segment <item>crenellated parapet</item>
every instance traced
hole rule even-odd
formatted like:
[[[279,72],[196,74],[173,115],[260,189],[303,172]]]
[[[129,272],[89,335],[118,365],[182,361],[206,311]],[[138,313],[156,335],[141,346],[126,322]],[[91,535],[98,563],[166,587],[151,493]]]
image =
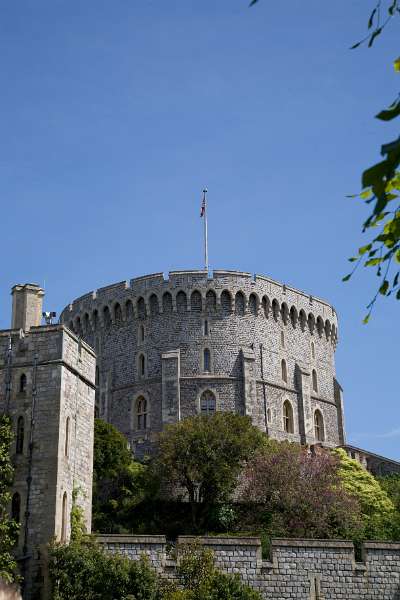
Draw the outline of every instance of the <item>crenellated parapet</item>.
[[[78,334],[84,334],[90,330],[94,332],[118,324],[123,324],[133,319],[142,320],[166,313],[212,313],[261,316],[279,322],[282,326],[296,328],[323,337],[335,347],[338,339],[338,328],[336,312],[327,302],[264,276],[235,271],[216,270],[210,275],[205,271],[172,271],[166,279],[162,272],[137,278],[107,286],[81,296],[64,309],[60,320]]]

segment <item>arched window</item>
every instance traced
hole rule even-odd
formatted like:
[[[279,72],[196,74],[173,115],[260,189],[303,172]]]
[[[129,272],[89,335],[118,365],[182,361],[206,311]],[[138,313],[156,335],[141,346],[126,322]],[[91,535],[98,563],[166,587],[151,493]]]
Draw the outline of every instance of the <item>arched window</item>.
[[[145,302],[143,297],[140,297],[137,302],[137,308],[138,318],[142,319],[146,318],[146,307]]]
[[[139,342],[142,343],[144,342],[145,338],[145,328],[143,324],[139,326]]]
[[[287,368],[286,360],[282,359],[281,364],[281,377],[283,382],[287,383],[288,379]]]
[[[152,294],[149,299],[150,311],[151,316],[155,316],[159,314],[159,307],[158,296],[157,298],[156,294]]]
[[[314,392],[318,392],[318,384],[317,373],[315,369],[313,369],[312,372],[312,388]]]
[[[214,312],[216,309],[216,295],[214,291],[212,290],[208,290],[206,294],[206,308],[208,312]]]
[[[216,399],[214,394],[211,391],[207,390],[201,394],[200,401],[200,411],[202,415],[207,415],[209,416],[215,414],[216,410]]]
[[[262,300],[262,306],[264,314],[264,315],[267,319],[269,314],[270,303],[269,298],[266,296],[264,296]]]
[[[107,305],[103,310],[103,317],[104,327],[108,328],[111,324],[111,317],[109,309]]]
[[[173,308],[172,301],[172,297],[170,293],[166,291],[163,296],[162,298],[163,310],[164,313],[172,313]]]
[[[224,290],[221,295],[221,307],[224,314],[228,314],[231,313],[232,309],[232,300],[231,295],[228,290]]]
[[[311,353],[312,359],[315,359],[315,346],[313,341],[311,341]]]
[[[140,353],[139,358],[139,375],[141,378],[145,377],[146,371],[146,359],[144,355]]]
[[[204,336],[208,336],[209,334],[209,324],[207,319],[205,319],[204,322],[204,326],[203,330]]]
[[[211,370],[211,354],[209,349],[207,348],[205,348],[203,352],[203,368],[204,372],[210,372]]]
[[[202,310],[202,299],[201,295],[199,291],[196,290],[192,292],[190,300],[191,306],[191,311],[194,312],[201,312]]]
[[[133,312],[134,314],[133,308],[133,304],[131,300],[129,298],[126,302],[125,307],[126,319],[129,320],[133,318]]]
[[[281,331],[281,347],[284,348],[285,346],[285,336],[283,331]]]
[[[68,416],[66,420],[65,438],[64,449],[64,453],[65,457],[68,457],[69,453],[69,445],[70,425],[70,417]]]
[[[93,328],[96,329],[97,329],[98,325],[98,311],[96,310],[94,310],[92,316],[93,324]]]
[[[257,315],[258,301],[257,297],[255,294],[251,294],[249,298],[249,309],[251,314],[255,316]]]
[[[297,319],[298,317],[296,308],[293,305],[290,310],[290,317],[291,323],[293,328],[295,328],[297,324]]]
[[[236,293],[235,300],[235,314],[241,316],[245,315],[245,298],[243,293],[239,291],[239,292]]]
[[[119,303],[116,303],[114,307],[114,317],[115,323],[121,323],[122,321],[122,312],[121,307]]]
[[[292,406],[288,400],[286,400],[283,405],[283,427],[285,432],[288,433],[294,433],[293,411]]]
[[[142,396],[138,398],[136,405],[136,420],[137,430],[143,430],[147,429],[148,425],[148,415],[147,400]]]
[[[279,317],[280,313],[280,309],[278,301],[275,298],[272,302],[272,313],[275,320],[277,321]]]
[[[318,441],[323,442],[324,440],[324,423],[322,413],[318,410],[316,410],[314,414],[314,425],[315,439]]]
[[[21,504],[21,500],[20,495],[17,491],[12,497],[11,508],[11,519],[18,523],[20,523]]]
[[[16,446],[16,453],[18,454],[22,454],[24,449],[24,419],[21,415],[18,419],[17,424]]]
[[[62,514],[61,535],[61,542],[66,542],[67,538],[67,494],[68,493],[64,492],[62,500]]]
[[[181,291],[180,290],[176,296],[176,308],[178,313],[185,313],[187,310],[187,297],[185,292]]]
[[[25,374],[23,374],[25,373],[21,374],[19,384],[19,392],[22,393],[26,393],[27,383],[27,378]]]

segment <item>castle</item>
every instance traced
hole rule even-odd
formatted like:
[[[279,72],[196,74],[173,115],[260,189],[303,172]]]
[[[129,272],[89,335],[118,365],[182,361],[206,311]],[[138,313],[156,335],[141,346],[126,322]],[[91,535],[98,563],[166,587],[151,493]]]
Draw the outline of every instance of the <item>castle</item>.
[[[83,509],[87,528],[90,532],[93,447],[93,419],[95,414],[113,424],[124,434],[138,458],[151,451],[156,434],[166,425],[195,414],[211,414],[216,411],[231,411],[250,416],[252,423],[273,438],[294,441],[309,445],[342,446],[374,473],[400,472],[400,463],[346,445],[342,390],[336,378],[334,357],[338,338],[338,323],[334,308],[324,301],[263,276],[240,272],[218,270],[211,275],[206,271],[173,271],[165,279],[162,273],[141,277],[102,288],[78,298],[62,311],[59,324],[41,325],[44,290],[35,284],[15,285],[12,290],[13,304],[11,329],[0,331],[0,412],[10,412],[14,424],[15,442],[12,451],[16,469],[10,511],[21,524],[17,553],[25,579],[24,598],[30,599],[36,588],[43,588],[42,558],[46,543],[53,538],[68,541],[70,534],[69,516],[75,494]]]

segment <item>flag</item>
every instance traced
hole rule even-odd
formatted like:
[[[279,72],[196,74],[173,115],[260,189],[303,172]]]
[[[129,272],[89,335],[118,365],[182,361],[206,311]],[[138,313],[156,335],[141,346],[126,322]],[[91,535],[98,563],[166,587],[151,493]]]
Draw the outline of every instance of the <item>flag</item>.
[[[205,197],[204,195],[201,207],[200,217],[203,217],[205,215],[206,205]]]

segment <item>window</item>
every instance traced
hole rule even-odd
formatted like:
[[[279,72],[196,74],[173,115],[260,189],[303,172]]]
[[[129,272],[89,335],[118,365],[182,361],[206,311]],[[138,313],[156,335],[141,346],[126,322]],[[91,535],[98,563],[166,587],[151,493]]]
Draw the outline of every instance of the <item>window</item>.
[[[281,347],[284,348],[285,348],[285,336],[283,331],[281,331]]]
[[[144,325],[140,325],[139,330],[139,339],[140,343],[143,343],[145,339],[145,330]]]
[[[68,416],[66,420],[65,439],[64,449],[64,453],[65,457],[68,457],[69,453],[69,443],[70,423],[70,417]]]
[[[27,378],[25,374],[23,373],[20,377],[19,388],[19,392],[22,393],[26,393],[27,383]]]
[[[214,291],[212,290],[208,290],[206,294],[206,308],[208,312],[214,312],[216,309],[216,295]]]
[[[245,297],[243,293],[239,291],[239,292],[236,293],[235,300],[235,314],[241,316],[245,315]]]
[[[145,378],[146,368],[146,360],[144,355],[142,354],[140,354],[139,359],[139,376],[143,378],[144,376]]]
[[[283,405],[283,427],[285,432],[288,433],[294,433],[293,414],[293,410],[291,405],[289,401],[287,400],[286,400]]]
[[[185,313],[187,310],[187,297],[184,291],[179,291],[176,297],[176,308],[178,313]]]
[[[20,523],[21,501],[20,495],[17,491],[13,496],[12,498],[11,507],[11,517],[15,522]]]
[[[143,397],[139,397],[137,401],[136,416],[137,430],[143,430],[147,429],[147,424],[148,420],[147,418],[148,414],[147,405],[147,400]]]
[[[226,290],[224,290],[221,295],[221,307],[224,314],[229,314],[232,310],[232,300],[230,292]]]
[[[24,445],[24,419],[21,415],[18,419],[17,424],[16,446],[16,452],[17,454],[21,454],[23,453]]]
[[[318,392],[318,386],[317,373],[315,369],[313,369],[312,372],[312,388],[314,392]]]
[[[204,322],[204,336],[208,336],[209,334],[209,326],[207,318]]]
[[[61,542],[66,542],[67,536],[67,494],[68,493],[64,492],[62,500],[62,514],[61,535]]]
[[[146,305],[143,297],[140,297],[137,301],[137,314],[139,319],[143,319],[146,318]]]
[[[267,410],[267,422],[271,422],[271,410],[269,407]]]
[[[311,353],[312,359],[315,359],[315,346],[313,340],[311,343]]]
[[[288,379],[287,368],[286,360],[282,359],[281,364],[281,377],[283,382],[287,383]]]
[[[133,304],[131,300],[129,298],[126,302],[125,307],[126,319],[128,320],[132,319],[134,315]]]
[[[210,391],[208,390],[203,392],[200,398],[200,411],[202,415],[209,415],[207,416],[213,415],[216,411],[216,400],[215,395]]]
[[[318,410],[316,410],[314,414],[314,423],[315,439],[321,442],[325,441],[324,440],[324,425],[322,413]]]
[[[110,327],[111,325],[111,316],[109,308],[106,306],[103,310],[103,319],[104,327]]]
[[[256,295],[255,294],[251,294],[249,298],[249,309],[251,314],[255,316],[257,315],[258,309],[258,299]]]
[[[114,307],[114,321],[117,323],[121,323],[122,321],[122,311],[121,307],[119,303],[117,303]]]
[[[204,371],[206,372],[210,372],[211,370],[211,357],[210,350],[207,348],[205,348],[203,354],[203,363]]]
[[[190,300],[191,302],[191,311],[194,312],[201,312],[202,310],[202,299],[201,295],[199,291],[196,290],[192,292]]]

